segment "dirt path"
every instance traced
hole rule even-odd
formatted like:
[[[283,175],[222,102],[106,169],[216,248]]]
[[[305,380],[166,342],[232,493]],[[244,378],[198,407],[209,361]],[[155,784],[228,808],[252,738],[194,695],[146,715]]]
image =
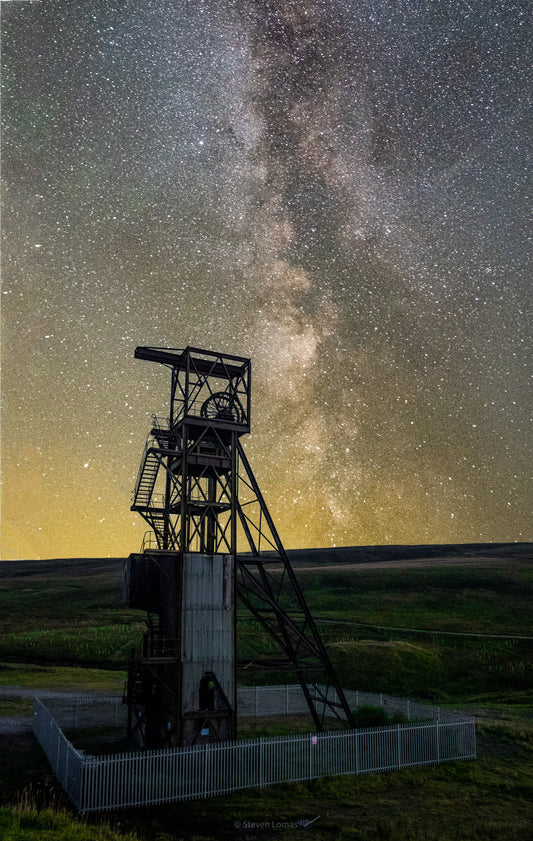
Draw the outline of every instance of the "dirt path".
[[[65,698],[74,697],[82,695],[99,694],[112,694],[110,693],[93,693],[80,691],[78,692],[65,692],[35,688],[23,687],[16,685],[0,686],[0,697],[23,698],[29,698],[33,699],[37,696],[45,698]]]

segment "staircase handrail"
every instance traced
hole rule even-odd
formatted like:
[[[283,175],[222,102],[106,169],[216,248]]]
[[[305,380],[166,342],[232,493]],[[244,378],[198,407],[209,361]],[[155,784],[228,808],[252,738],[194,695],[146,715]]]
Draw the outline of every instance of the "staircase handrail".
[[[152,428],[158,429],[164,432],[169,431],[170,427],[170,418],[166,417],[159,416],[155,414],[152,414]]]
[[[145,553],[146,549],[158,548],[157,539],[155,533],[151,530],[149,530],[144,533],[142,542],[141,547],[141,553]]]

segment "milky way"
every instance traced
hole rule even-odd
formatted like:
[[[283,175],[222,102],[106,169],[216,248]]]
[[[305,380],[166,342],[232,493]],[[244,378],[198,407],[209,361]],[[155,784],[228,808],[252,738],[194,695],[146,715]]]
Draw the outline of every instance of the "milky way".
[[[2,162],[3,558],[126,555],[137,549],[145,527],[128,506],[151,413],[164,414],[169,385],[167,370],[132,359],[135,345],[198,346],[253,358],[252,434],[245,447],[286,547],[365,544],[531,540],[531,309],[527,180],[530,167],[527,127],[531,32],[525,2],[422,2],[418,0],[199,0],[2,2]]]

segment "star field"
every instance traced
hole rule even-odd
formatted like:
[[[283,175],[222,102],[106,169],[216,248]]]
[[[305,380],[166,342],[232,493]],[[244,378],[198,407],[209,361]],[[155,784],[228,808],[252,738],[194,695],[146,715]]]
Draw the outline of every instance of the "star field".
[[[286,548],[338,545],[532,540],[530,231],[528,209],[531,31],[525,0],[424,2],[417,0],[199,0],[193,1],[0,2],[2,51],[2,483],[2,558],[123,556],[137,550],[146,526],[128,507],[152,413],[164,414],[169,388],[168,371],[133,359],[135,346],[202,347],[252,358],[252,434],[244,445]]]

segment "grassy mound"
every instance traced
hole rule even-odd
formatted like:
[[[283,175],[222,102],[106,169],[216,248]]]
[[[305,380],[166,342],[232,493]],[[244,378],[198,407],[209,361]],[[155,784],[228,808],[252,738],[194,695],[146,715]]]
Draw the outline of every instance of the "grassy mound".
[[[386,692],[390,694],[413,695],[424,697],[432,697],[443,680],[445,670],[438,654],[428,647],[406,641],[398,640],[388,642],[371,640],[355,640],[333,643],[328,646],[329,654],[342,686],[377,692]]]

